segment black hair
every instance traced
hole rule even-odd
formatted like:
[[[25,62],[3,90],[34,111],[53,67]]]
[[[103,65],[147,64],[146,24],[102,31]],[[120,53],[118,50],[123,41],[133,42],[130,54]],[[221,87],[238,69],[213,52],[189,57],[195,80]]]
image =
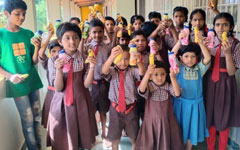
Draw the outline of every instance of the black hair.
[[[233,37],[234,21],[234,19],[232,15],[228,13],[224,12],[222,13],[220,13],[216,16],[215,17],[213,21],[213,25],[215,26],[216,20],[220,19],[221,18],[225,18],[230,24],[230,28],[233,28],[228,32],[231,34],[229,35]]]
[[[154,22],[148,21],[146,23],[145,21],[142,25],[142,28],[141,29],[145,34],[148,38],[149,37],[153,31],[157,28],[157,26]]]
[[[53,40],[51,40],[48,45],[49,52],[50,51],[55,47],[58,46],[62,48],[63,47],[59,44],[57,39]]]
[[[124,26],[127,26],[128,24],[127,20],[126,19],[126,18],[121,16],[123,23]]]
[[[92,19],[90,22],[90,26],[91,28],[96,27],[101,27],[104,31],[104,24],[102,23],[103,22],[98,19]]]
[[[181,45],[181,46],[179,50],[177,55],[179,59],[179,56],[182,56],[184,53],[189,52],[194,52],[196,55],[199,61],[199,55],[200,57],[201,49],[200,47],[197,43],[191,42],[187,45]]]
[[[166,81],[170,83],[171,81],[169,75],[169,68],[165,62],[163,61],[156,60],[154,61],[155,67],[156,68],[161,68],[165,69],[166,73],[167,73],[166,80]]]
[[[121,47],[123,51],[125,51],[129,52],[130,48],[129,49],[128,45],[125,45],[121,44],[120,47]]]
[[[114,25],[116,24],[115,20],[110,16],[105,16],[105,20],[108,21],[106,20],[112,21]]]
[[[81,22],[79,18],[77,17],[71,17],[69,21],[71,24],[71,21],[75,20],[79,22],[80,23]]]
[[[15,9],[20,9],[27,10],[27,6],[25,2],[22,0],[5,0],[4,3],[4,11],[6,11],[11,14],[11,12]]]
[[[60,25],[57,29],[56,34],[57,34],[57,38],[58,40],[62,40],[62,38],[65,32],[72,31],[78,34],[78,35],[81,41],[81,36],[82,34],[80,28],[79,29],[78,25],[72,23],[66,22],[61,24]]]
[[[143,35],[147,41],[147,37],[146,34],[141,30],[139,30],[132,33],[134,34],[131,35],[131,39],[133,39],[138,35]]]
[[[173,17],[175,13],[179,11],[181,11],[184,15],[186,19],[185,22],[187,22],[188,18],[188,9],[186,7],[178,6],[174,8],[173,13]]]
[[[204,20],[204,22],[203,29],[205,38],[207,35],[207,34],[206,27],[207,29],[206,20],[206,14],[204,10],[202,9],[196,9],[192,11],[190,15],[189,30],[191,31],[192,26],[191,22],[193,18],[194,15],[198,13],[200,13],[202,16]]]
[[[127,31],[123,30],[125,31],[122,31],[122,36],[119,38],[129,38],[130,40],[130,37]]]
[[[161,21],[161,14],[159,12],[153,11],[154,12],[150,12],[148,15],[148,19],[151,20],[153,18],[159,18]]]
[[[133,24],[134,24],[135,20],[141,20],[142,23],[146,21],[145,20],[143,16],[139,15],[133,15],[130,20],[130,23]]]

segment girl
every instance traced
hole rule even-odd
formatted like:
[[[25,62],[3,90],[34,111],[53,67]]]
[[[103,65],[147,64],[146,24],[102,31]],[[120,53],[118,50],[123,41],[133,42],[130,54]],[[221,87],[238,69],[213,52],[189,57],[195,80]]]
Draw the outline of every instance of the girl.
[[[58,42],[57,40],[52,40],[49,44],[49,42],[51,38],[54,33],[53,29],[49,27],[48,28],[48,34],[47,38],[43,43],[42,41],[41,47],[38,53],[39,55],[39,61],[42,65],[43,67],[47,72],[48,88],[46,96],[44,102],[42,110],[42,126],[43,124],[44,128],[47,128],[47,124],[48,120],[49,111],[52,99],[55,90],[53,86],[49,81],[49,77],[48,64],[49,60],[45,53],[47,47],[47,45],[49,50],[50,56],[51,57],[53,57],[58,54],[58,53],[62,48]]]
[[[197,27],[202,34],[206,37],[208,32],[208,29],[206,23],[206,14],[204,10],[200,9],[195,9],[195,11],[194,9],[190,15],[190,17],[189,28],[191,32],[190,35],[190,40],[191,42],[195,42],[195,35],[193,29],[195,27]]]
[[[142,25],[145,21],[144,17],[140,15],[133,15],[130,20],[130,24],[131,23],[133,27],[133,31],[141,30],[141,27]]]
[[[240,112],[240,99],[239,94],[237,91],[237,86],[235,76],[236,69],[240,67],[240,44],[238,40],[233,37],[234,20],[231,14],[227,13],[219,13],[214,19],[213,23],[216,34],[215,41],[215,45],[213,49],[211,49],[211,54],[212,58],[211,69],[206,73],[204,81],[206,106],[207,120],[207,126],[209,129],[210,136],[207,140],[208,144],[208,150],[215,150],[216,131],[219,131],[219,150],[225,150],[227,145],[228,138],[229,132],[229,127],[240,127],[240,120],[239,116]],[[223,32],[227,32],[227,38],[225,42],[222,37]]]
[[[139,94],[146,98],[146,104],[145,108],[144,119],[137,138],[135,146],[135,150],[183,150],[183,146],[184,148],[181,132],[176,119],[173,111],[171,98],[170,94],[176,96],[180,96],[181,92],[180,88],[177,82],[175,73],[171,69],[170,77],[173,84],[166,83],[167,75],[167,71],[168,69],[164,62],[159,61],[155,61],[155,65],[149,65],[146,73],[138,89]],[[148,80],[151,79],[151,81]]]
[[[81,148],[86,149],[90,149],[95,141],[95,137],[97,134],[97,128],[92,105],[89,91],[87,88],[92,84],[93,80],[94,71],[96,63],[96,59],[92,57],[87,58],[90,64],[89,69],[85,66],[84,61],[84,56],[81,52],[77,50],[81,37],[81,32],[78,26],[74,24],[68,23],[61,24],[57,30],[57,37],[60,43],[64,48],[66,57],[62,58],[60,54],[52,58],[51,59],[49,65],[50,82],[54,85],[55,91],[52,101],[50,109],[48,125],[48,146],[52,146],[52,150],[60,150],[77,149]],[[66,60],[69,69],[63,71],[63,66],[66,65]],[[86,70],[88,69],[88,73]]]
[[[209,67],[211,58],[207,48],[203,43],[203,39],[202,35],[198,32],[199,44],[194,43],[190,43],[186,46],[181,46],[180,42],[177,43],[173,49],[174,55],[178,54],[182,63],[177,62],[181,72],[177,75],[177,79],[180,86],[182,90],[181,97],[179,98],[174,98],[174,111],[179,124],[182,130],[184,143],[185,145],[187,142],[187,150],[191,150],[193,145],[197,145],[198,142],[203,142],[205,137],[210,136],[206,127],[206,117],[203,99],[202,86],[202,78],[205,73]],[[201,50],[204,57],[198,64],[197,56],[199,56]],[[184,33],[182,31],[179,36],[179,39],[182,39]]]
[[[187,22],[188,16],[188,9],[185,7],[178,6],[174,8],[173,13],[173,19],[175,23],[175,26],[176,30],[178,33],[179,34],[182,29],[183,29],[185,21],[186,22]]]

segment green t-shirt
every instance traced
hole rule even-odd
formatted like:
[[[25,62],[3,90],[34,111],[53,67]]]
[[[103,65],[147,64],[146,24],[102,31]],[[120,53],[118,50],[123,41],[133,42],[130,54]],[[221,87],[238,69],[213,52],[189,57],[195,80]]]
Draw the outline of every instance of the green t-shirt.
[[[31,43],[31,39],[34,35],[32,31],[22,28],[17,32],[11,32],[5,29],[6,28],[1,28],[0,31],[0,66],[6,71],[12,74],[29,74],[29,76],[22,82],[18,84],[14,84],[10,81],[6,81],[6,96],[9,97],[18,97],[22,96],[27,95],[33,91],[43,87],[43,85],[32,61],[32,57],[34,53],[34,47]]]

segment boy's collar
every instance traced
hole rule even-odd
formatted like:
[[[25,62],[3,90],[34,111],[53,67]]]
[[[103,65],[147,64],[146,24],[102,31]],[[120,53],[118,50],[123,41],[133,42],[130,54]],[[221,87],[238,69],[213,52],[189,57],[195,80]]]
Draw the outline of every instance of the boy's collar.
[[[120,67],[119,69],[117,65],[114,65],[114,69],[117,71],[121,71],[126,72],[129,68],[129,66],[123,70],[120,69]]]
[[[93,40],[91,41],[91,45],[95,46],[98,45],[102,45],[103,42],[98,43]]]

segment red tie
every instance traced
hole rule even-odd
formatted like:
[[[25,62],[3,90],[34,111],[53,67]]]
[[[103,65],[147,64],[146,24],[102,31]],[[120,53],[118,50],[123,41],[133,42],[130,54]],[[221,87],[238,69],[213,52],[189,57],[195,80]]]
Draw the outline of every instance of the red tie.
[[[219,80],[219,75],[220,67],[219,63],[220,65],[220,59],[221,49],[222,45],[220,44],[217,50],[215,57],[213,70],[212,75],[212,79],[215,83],[216,82]]]
[[[94,49],[95,58],[97,56],[98,50],[99,45],[97,44]]]
[[[126,109],[125,93],[124,82],[124,72],[122,71],[120,71],[120,75],[119,88],[119,97],[118,102],[119,110],[120,112],[124,112]]]
[[[65,103],[67,106],[71,106],[73,103],[73,80],[72,82],[73,78],[73,59],[70,59],[70,69],[67,76],[67,83],[66,88],[65,99]]]

